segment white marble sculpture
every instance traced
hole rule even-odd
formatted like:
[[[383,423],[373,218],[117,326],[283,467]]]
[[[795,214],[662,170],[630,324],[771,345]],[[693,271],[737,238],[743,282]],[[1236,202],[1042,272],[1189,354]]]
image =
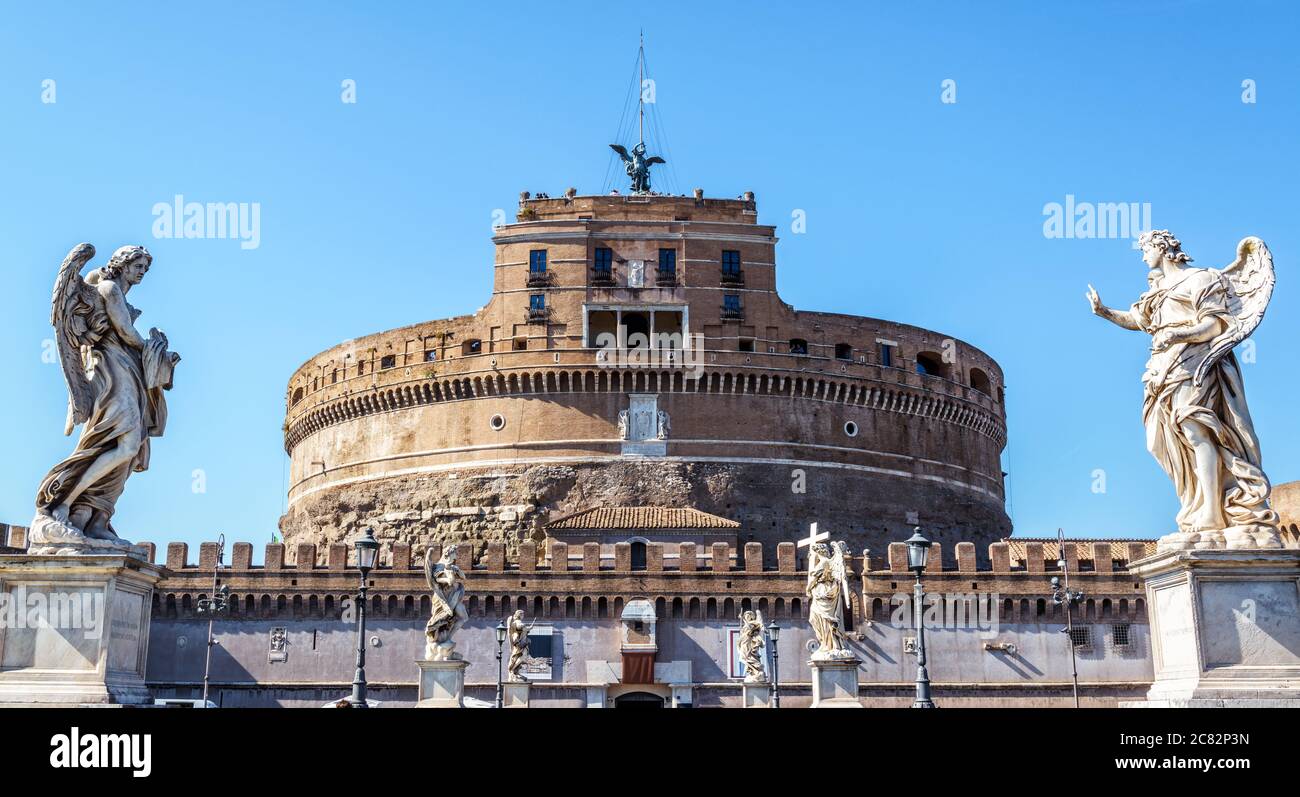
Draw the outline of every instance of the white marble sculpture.
[[[620,440],[628,440],[630,431],[629,426],[629,414],[628,410],[621,410],[618,414],[618,434]]]
[[[1272,256],[1262,240],[1251,236],[1239,242],[1236,260],[1221,270],[1191,267],[1178,239],[1164,229],[1144,233],[1139,241],[1148,270],[1148,288],[1126,312],[1106,307],[1091,285],[1086,295],[1095,314],[1125,329],[1140,330],[1152,336],[1151,355],[1142,378],[1145,386],[1143,412],[1148,449],[1172,480],[1181,504],[1176,532],[1160,538],[1159,550],[1282,547],[1277,530],[1278,517],[1269,504],[1270,484],[1262,469],[1260,449],[1246,402],[1241,371],[1231,350],[1254,331],[1266,311],[1275,280]]]
[[[85,553],[127,550],[131,545],[117,536],[110,521],[129,475],[149,468],[150,438],[163,436],[167,418],[164,391],[170,389],[179,354],[169,351],[167,337],[155,328],[144,338],[133,325],[140,312],[127,302],[128,291],[143,280],[153,260],[145,247],[128,246],[117,249],[106,264],[82,277],[81,270],[95,255],[94,246],[82,242],[69,253],[60,268],[53,293],[51,320],[70,399],[64,434],[84,425],[74,453],[53,467],[41,483],[36,500],[37,512],[30,529],[29,550],[34,553]]]
[[[661,410],[657,412],[656,421],[656,439],[661,440],[667,440],[671,432],[671,424],[669,416],[667,412]]]
[[[765,646],[764,637],[765,631],[761,614],[750,609],[739,614],[741,625],[738,643],[740,657],[745,669],[744,683],[763,683],[767,681],[762,656],[762,652]]]
[[[842,542],[812,544],[810,548],[805,594],[810,598],[810,623],[819,645],[810,658],[815,661],[853,658],[854,654],[847,646],[844,634],[844,608],[849,592],[846,564],[847,546]]]
[[[509,661],[507,666],[508,680],[513,683],[526,682],[526,678],[522,674],[522,668],[528,657],[528,636],[533,624],[525,625],[523,618],[524,614],[523,610],[516,610],[508,623],[509,642],[511,651]]]
[[[426,626],[426,640],[425,659],[429,661],[445,661],[458,660],[462,658],[455,650],[454,633],[468,621],[468,613],[464,605],[465,591],[465,575],[456,564],[457,546],[452,544],[443,554],[440,560],[435,562],[427,551],[425,558],[425,572],[428,585],[432,593],[432,612]]]

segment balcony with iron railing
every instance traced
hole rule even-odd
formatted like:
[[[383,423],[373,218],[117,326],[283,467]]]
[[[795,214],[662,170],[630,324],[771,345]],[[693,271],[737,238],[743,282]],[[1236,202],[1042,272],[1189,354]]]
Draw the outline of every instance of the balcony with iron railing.
[[[552,274],[548,271],[534,271],[529,272],[527,280],[527,287],[532,288],[547,288],[553,285]]]
[[[658,268],[655,274],[655,283],[656,287],[676,287],[678,284],[678,277],[675,269],[668,269]]]
[[[593,268],[591,275],[591,285],[595,287],[612,287],[614,284],[614,277],[612,269]]]
[[[740,270],[731,271],[725,270],[721,272],[721,285],[731,287],[737,287],[745,285],[744,272]]]
[[[550,317],[550,307],[530,307],[527,312],[527,323],[531,324],[540,323],[544,323],[548,321]]]
[[[743,307],[729,307],[724,305],[721,309],[721,319],[724,321],[743,321],[744,317]]]

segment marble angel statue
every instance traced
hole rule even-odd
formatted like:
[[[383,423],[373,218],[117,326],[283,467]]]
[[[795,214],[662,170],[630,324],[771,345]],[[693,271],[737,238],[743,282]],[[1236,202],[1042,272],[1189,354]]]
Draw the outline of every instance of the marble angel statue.
[[[739,614],[741,625],[738,643],[740,657],[745,669],[744,682],[749,683],[762,683],[767,681],[762,655],[765,644],[765,631],[762,615],[750,609]]]
[[[847,646],[844,634],[844,608],[849,592],[846,561],[847,548],[844,542],[816,543],[810,549],[805,593],[810,599],[810,620],[818,645],[812,656],[813,660],[852,658],[854,654]]]
[[[147,470],[150,458],[150,438],[163,436],[168,415],[163,391],[170,390],[179,355],[168,350],[168,339],[156,328],[144,338],[133,325],[140,312],[127,301],[128,292],[145,278],[153,258],[143,246],[124,246],[113,253],[107,264],[82,276],[81,271],[96,253],[92,244],[81,243],[70,252],[59,269],[53,293],[51,318],[57,348],[69,395],[65,434],[69,436],[78,424],[83,427],[74,452],[53,467],[41,482],[36,499],[37,513],[31,525],[29,545],[33,553],[66,553],[129,550],[130,544],[117,536],[111,521],[118,500],[131,473]]]
[[[522,674],[522,668],[528,657],[529,644],[528,636],[535,622],[525,625],[523,610],[516,610],[508,622],[508,639],[510,647],[510,657],[507,665],[508,681],[516,683],[528,680]]]
[[[1148,272],[1148,288],[1126,312],[1108,308],[1090,285],[1087,295],[1093,313],[1123,328],[1151,335],[1151,354],[1144,373],[1143,419],[1148,449],[1172,481],[1182,507],[1177,515],[1177,531],[1160,538],[1158,549],[1279,548],[1278,517],[1269,505],[1270,484],[1262,468],[1260,447],[1247,406],[1241,371],[1232,350],[1257,328],[1268,305],[1276,279],[1271,255],[1263,240],[1248,236],[1238,244],[1236,259],[1222,270],[1190,267],[1191,258],[1181,250],[1181,242],[1165,229],[1144,233],[1139,241]]]
[[[468,621],[468,613],[464,604],[465,592],[465,575],[456,563],[458,549],[456,545],[450,545],[436,563],[427,551],[425,557],[425,573],[427,582],[432,594],[432,612],[426,626],[426,640],[425,659],[431,661],[459,660],[462,656],[454,651],[455,645],[452,635]]]

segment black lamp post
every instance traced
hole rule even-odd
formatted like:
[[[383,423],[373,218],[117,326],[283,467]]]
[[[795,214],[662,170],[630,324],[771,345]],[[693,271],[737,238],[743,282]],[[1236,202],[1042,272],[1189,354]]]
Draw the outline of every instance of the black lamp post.
[[[503,678],[502,673],[503,645],[507,635],[507,628],[502,619],[495,628],[495,633],[498,646],[496,654],[496,658],[498,665],[498,675],[495,702],[497,708],[503,708]]]
[[[360,572],[360,584],[358,604],[358,635],[356,669],[353,685],[353,691],[349,701],[352,708],[367,708],[365,670],[365,615],[367,596],[367,580],[369,571],[374,567],[379,547],[371,529],[367,528],[362,535],[358,536],[353,543],[356,551],[357,565]]]
[[[1080,708],[1077,666],[1074,637],[1072,630],[1072,607],[1083,600],[1084,595],[1082,591],[1071,589],[1069,585],[1069,572],[1065,556],[1063,531],[1058,528],[1058,548],[1059,556],[1058,565],[1065,577],[1063,585],[1060,577],[1054,576],[1050,580],[1053,604],[1060,606],[1064,604],[1066,616],[1066,626],[1062,631],[1067,634],[1071,654],[1073,699],[1075,708]]]
[[[930,683],[926,663],[926,654],[924,628],[924,593],[920,575],[926,568],[931,541],[922,535],[920,527],[915,527],[913,536],[906,541],[908,548],[908,566],[915,574],[914,597],[917,634],[917,657],[916,696],[912,708],[936,708],[931,698]]]
[[[217,586],[222,562],[225,542],[224,534],[219,534],[216,561],[214,567],[212,597],[198,599],[196,608],[199,615],[208,615],[209,621],[207,637],[202,695],[203,707],[206,708],[208,703],[211,656],[212,648],[216,643],[214,639],[214,621],[216,615],[226,612],[229,607],[229,585]]]
[[[778,644],[780,633],[779,627],[773,620],[767,627],[768,637],[771,643],[772,669],[772,702],[774,708],[780,708],[779,687],[779,659]]]

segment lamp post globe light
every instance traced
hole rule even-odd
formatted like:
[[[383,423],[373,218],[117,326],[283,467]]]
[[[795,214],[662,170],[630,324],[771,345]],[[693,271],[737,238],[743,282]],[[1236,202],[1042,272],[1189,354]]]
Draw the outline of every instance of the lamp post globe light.
[[[353,708],[367,708],[365,670],[365,617],[368,573],[375,566],[379,545],[371,529],[367,529],[353,541],[356,554],[357,567],[360,572],[360,580],[358,600],[358,628],[356,670],[354,678],[352,694],[348,701]]]
[[[779,685],[779,657],[778,644],[780,633],[779,627],[774,620],[767,626],[767,632],[771,645],[772,673],[772,703],[774,708],[780,708]]]
[[[223,614],[229,609],[229,585],[218,586],[224,551],[225,539],[223,534],[218,535],[216,560],[213,572],[213,586],[211,597],[200,598],[197,603],[197,614],[209,616],[202,693],[202,706],[208,708],[209,685],[212,647],[217,644],[214,638],[214,622],[216,614]]]
[[[914,600],[915,621],[917,632],[917,654],[916,695],[912,708],[936,708],[931,698],[930,684],[926,662],[926,654],[924,628],[924,593],[920,575],[927,565],[931,541],[922,535],[920,527],[915,527],[913,536],[906,541],[908,553],[908,567],[915,573]]]
[[[495,632],[498,649],[496,653],[496,658],[498,665],[498,672],[495,701],[496,708],[503,708],[503,677],[502,673],[503,645],[507,635],[507,628],[502,619],[495,628]]]
[[[1058,606],[1064,605],[1066,617],[1066,625],[1062,630],[1067,636],[1071,654],[1073,702],[1076,709],[1080,707],[1076,651],[1072,625],[1072,607],[1080,603],[1084,597],[1084,592],[1070,588],[1068,564],[1065,555],[1065,543],[1062,530],[1058,528],[1058,550],[1059,554],[1058,567],[1064,575],[1064,584],[1060,576],[1053,576],[1050,580],[1053,604]]]

